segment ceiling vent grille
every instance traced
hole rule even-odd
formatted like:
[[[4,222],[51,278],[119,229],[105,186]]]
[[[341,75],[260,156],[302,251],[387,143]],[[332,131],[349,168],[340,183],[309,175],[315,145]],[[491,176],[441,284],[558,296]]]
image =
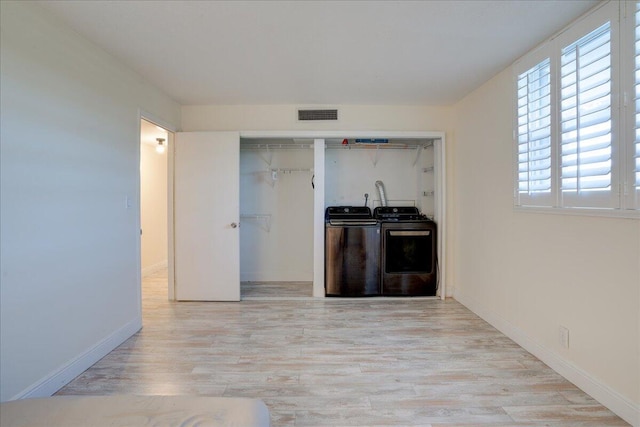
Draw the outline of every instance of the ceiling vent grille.
[[[298,121],[313,121],[338,120],[338,109],[314,109],[312,110],[298,110]]]

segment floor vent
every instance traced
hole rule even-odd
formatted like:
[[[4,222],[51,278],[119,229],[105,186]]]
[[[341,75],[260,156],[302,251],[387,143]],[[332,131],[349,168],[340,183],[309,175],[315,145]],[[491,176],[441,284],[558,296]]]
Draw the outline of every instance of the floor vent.
[[[308,121],[331,120],[338,120],[338,109],[315,109],[313,110],[298,110],[298,121]]]

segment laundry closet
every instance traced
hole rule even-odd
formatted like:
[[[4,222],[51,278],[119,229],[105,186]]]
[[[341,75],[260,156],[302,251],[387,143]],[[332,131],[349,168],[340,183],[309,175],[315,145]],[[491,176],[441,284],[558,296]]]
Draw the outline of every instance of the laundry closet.
[[[240,138],[240,281],[245,284],[249,282],[300,282],[309,285],[314,279],[314,194],[315,180],[313,139],[282,139]],[[382,204],[375,183],[383,181],[389,206],[412,206],[432,220],[436,216],[435,147],[433,139],[387,139],[381,140],[346,138],[325,139],[324,162],[324,208],[328,206],[367,206],[372,210]]]

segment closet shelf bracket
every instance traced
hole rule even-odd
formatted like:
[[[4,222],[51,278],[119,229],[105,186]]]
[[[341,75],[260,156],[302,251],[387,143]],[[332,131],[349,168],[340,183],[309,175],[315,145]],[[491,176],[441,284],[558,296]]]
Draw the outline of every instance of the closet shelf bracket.
[[[273,152],[268,144],[265,147],[266,151],[265,155],[261,154],[260,155],[260,156],[265,163],[269,166],[271,166],[273,158]]]
[[[380,149],[380,145],[377,145],[376,148],[375,156],[373,162],[374,167],[376,167],[379,159]]]
[[[418,161],[423,150],[423,146],[419,146],[416,150],[416,155],[412,166],[415,167],[418,162]]]

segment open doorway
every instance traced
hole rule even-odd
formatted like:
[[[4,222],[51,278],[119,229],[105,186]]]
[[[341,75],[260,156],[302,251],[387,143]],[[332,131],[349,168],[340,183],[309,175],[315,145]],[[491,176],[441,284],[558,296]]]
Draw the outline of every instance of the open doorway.
[[[147,120],[141,119],[140,150],[140,213],[141,235],[141,265],[142,289],[143,294],[146,298],[151,294],[166,299],[168,286],[168,269],[169,247],[168,224],[168,187],[169,153],[168,146],[171,136],[169,131]]]

